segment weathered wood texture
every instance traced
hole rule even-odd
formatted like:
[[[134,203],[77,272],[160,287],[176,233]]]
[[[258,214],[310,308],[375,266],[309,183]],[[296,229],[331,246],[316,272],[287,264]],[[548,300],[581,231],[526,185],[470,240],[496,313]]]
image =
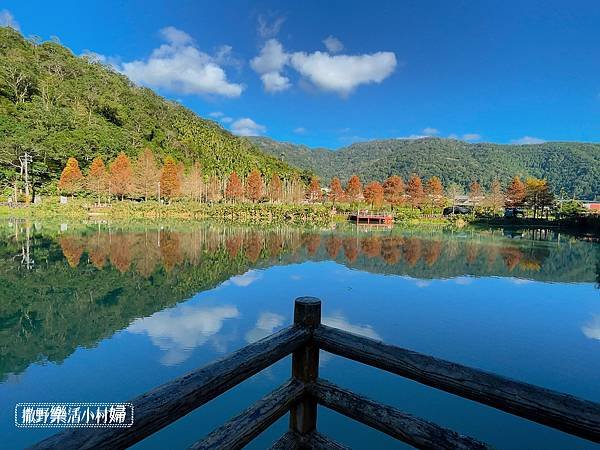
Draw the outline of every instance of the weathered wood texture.
[[[307,450],[349,450],[351,449],[327,437],[316,431],[314,431],[303,436],[293,431],[288,431],[277,440],[270,448],[270,450],[295,450],[300,449]]]
[[[595,442],[600,442],[600,404],[529,384],[517,381],[422,354],[322,325],[314,331],[314,339],[321,349],[372,366],[391,372],[416,381],[496,408],[513,414]]]
[[[318,376],[319,356],[319,349],[311,338],[308,343],[298,349],[293,353],[292,362],[292,377],[307,384],[315,382]],[[291,406],[290,413],[290,429],[302,435],[316,430],[317,416],[317,404],[315,399],[309,395],[305,395],[302,399]],[[294,325],[307,328],[311,333],[321,323],[321,301],[313,297],[302,297],[295,300],[294,317]]]
[[[32,447],[36,449],[73,449],[106,448],[116,449],[128,447],[161,429],[228,390],[291,353],[309,341],[311,332],[307,328],[291,326],[266,338],[245,347],[220,360],[156,388],[131,401],[134,406],[134,425],[129,428],[97,428],[68,430],[41,441]]]
[[[249,408],[214,431],[202,440],[197,442],[190,447],[191,450],[227,449],[231,450],[240,449],[247,444],[278,419],[288,412],[291,405],[302,397],[306,389],[302,382],[292,379],[254,404]]]
[[[350,450],[349,447],[343,445],[327,437],[316,431],[313,431],[308,437],[306,441],[305,448],[313,450]]]
[[[405,442],[417,448],[430,449],[461,450],[474,449],[481,450],[491,448],[483,443],[432,423],[402,412],[392,407],[374,401],[341,388],[322,379],[310,387],[320,404]]]
[[[294,431],[288,431],[281,436],[268,450],[296,450],[300,449],[300,442],[299,438]]]

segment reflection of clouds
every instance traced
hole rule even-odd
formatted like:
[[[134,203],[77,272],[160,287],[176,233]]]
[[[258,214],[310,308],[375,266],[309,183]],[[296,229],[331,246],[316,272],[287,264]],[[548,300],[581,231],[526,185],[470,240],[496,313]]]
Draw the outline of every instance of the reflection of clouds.
[[[462,277],[458,277],[454,278],[454,282],[459,285],[468,285],[472,283],[473,279],[470,277],[464,276],[460,276]]]
[[[416,286],[420,288],[424,288],[428,287],[431,283],[431,281],[421,280],[417,280],[415,283]]]
[[[161,359],[161,363],[168,366],[178,364],[186,360],[190,355],[193,349],[202,345],[211,337],[217,334],[221,330],[224,320],[239,317],[239,312],[236,306],[205,307],[184,305],[179,307],[161,311],[149,317],[138,319],[129,326],[128,331],[134,333],[141,334],[146,333],[151,339],[153,344],[166,352]]]
[[[295,274],[293,275],[291,275],[290,278],[291,280],[298,281],[302,279],[302,276]]]
[[[247,333],[245,338],[248,343],[253,343],[273,333],[275,330],[283,325],[285,318],[279,314],[268,312],[264,312],[260,314],[254,328]]]
[[[532,280],[516,278],[507,278],[507,281],[513,284],[517,285],[521,285],[528,284],[533,282]]]
[[[250,270],[244,274],[232,277],[229,281],[239,287],[245,287],[260,279],[262,276],[261,272],[254,270]]]
[[[592,339],[600,340],[600,315],[593,315],[592,319],[583,325],[581,329],[584,335],[589,338]]]
[[[328,326],[341,329],[352,333],[360,335],[377,340],[381,340],[381,338],[375,330],[369,325],[362,325],[352,324],[348,322],[344,315],[340,313],[337,313],[331,316],[326,316],[322,318],[322,323]]]

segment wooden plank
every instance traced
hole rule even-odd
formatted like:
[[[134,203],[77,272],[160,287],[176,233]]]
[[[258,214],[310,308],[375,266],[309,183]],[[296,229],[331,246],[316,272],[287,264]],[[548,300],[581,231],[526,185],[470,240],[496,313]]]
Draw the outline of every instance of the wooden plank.
[[[292,377],[306,384],[315,382],[318,376],[319,358],[319,349],[311,338],[308,343],[298,349],[293,353],[292,362]],[[302,436],[316,429],[317,419],[317,404],[315,399],[307,395],[291,406],[290,413],[290,430],[297,432]],[[321,323],[321,301],[313,297],[302,297],[295,300],[294,319],[294,325],[307,328],[312,332]]]
[[[296,326],[291,326],[266,338],[249,345],[224,358],[156,388],[132,400],[134,407],[134,425],[129,428],[105,428],[71,429],[45,439],[32,447],[36,449],[52,449],[123,448],[130,446],[168,425],[281,359],[307,343],[310,338],[310,330]]]
[[[261,399],[249,408],[211,433],[207,437],[191,446],[189,450],[199,450],[222,449],[234,450],[242,448],[278,419],[288,412],[291,405],[299,400],[305,392],[305,386],[302,382],[292,379]]]
[[[323,350],[379,368],[468,399],[482,403],[510,413],[595,442],[600,442],[600,404],[486,372],[422,354],[322,325],[314,331],[314,339]]]
[[[390,406],[379,403],[346,390],[320,379],[316,384],[310,387],[320,404],[338,412],[418,448],[437,449],[477,450],[491,448],[485,444],[469,437],[463,436],[455,432],[424,420],[402,412]]]
[[[300,449],[300,443],[299,438],[293,431],[288,431],[281,436],[268,450],[296,450]]]
[[[312,450],[350,450],[350,448],[339,443],[327,437],[316,431],[313,431],[308,437],[306,447]]]

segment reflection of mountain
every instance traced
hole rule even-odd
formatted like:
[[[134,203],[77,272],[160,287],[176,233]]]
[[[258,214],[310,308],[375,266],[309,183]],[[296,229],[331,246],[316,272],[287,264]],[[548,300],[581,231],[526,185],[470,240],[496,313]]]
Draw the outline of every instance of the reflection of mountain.
[[[56,362],[64,360],[78,346],[90,346],[141,317],[147,317],[132,325],[134,331],[144,331],[152,337],[166,336],[174,350],[167,358],[180,358],[187,348],[186,337],[155,332],[163,322],[175,329],[202,320],[207,311],[190,312],[190,319],[170,316],[167,312],[148,317],[200,291],[210,289],[227,280],[238,286],[247,286],[262,277],[260,268],[309,260],[320,261],[332,259],[353,268],[375,273],[394,274],[424,279],[470,276],[508,276],[515,280],[524,279],[569,282],[595,282],[597,275],[595,269],[600,253],[597,244],[561,237],[560,244],[551,234],[548,241],[533,241],[525,236],[519,240],[506,238],[498,231],[472,234],[420,233],[395,230],[356,234],[355,229],[321,232],[307,232],[296,228],[240,229],[204,224],[178,231],[168,229],[133,231],[85,228],[79,232],[67,232],[53,237],[34,231],[32,227],[15,226],[11,235],[0,241],[0,377],[22,371],[31,363],[43,358]],[[280,318],[266,315],[246,337],[251,342],[279,326]]]

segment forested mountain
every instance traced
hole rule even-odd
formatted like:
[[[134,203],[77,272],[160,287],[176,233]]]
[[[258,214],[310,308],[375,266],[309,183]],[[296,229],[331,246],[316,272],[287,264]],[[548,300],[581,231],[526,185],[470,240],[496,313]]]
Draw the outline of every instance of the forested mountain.
[[[477,180],[488,187],[496,176],[504,185],[515,175],[530,176],[547,179],[557,194],[564,190],[567,195],[588,198],[600,195],[600,144],[565,142],[552,142],[530,145],[512,145],[485,143],[468,143],[453,139],[428,138],[418,139],[389,139],[357,143],[334,151],[323,149],[311,149],[305,146],[277,142],[267,138],[252,138],[252,142],[256,143],[264,151],[281,158],[286,162],[301,168],[312,170],[328,182],[331,177],[338,176],[344,181],[356,173],[363,181],[382,180],[395,173],[406,178],[413,172],[423,177],[439,176],[445,185],[457,183],[466,187],[471,181]]]
[[[106,162],[122,151],[133,157],[145,147],[150,148],[161,158],[168,154],[188,165],[195,161],[199,161],[205,174],[228,174],[234,169],[243,175],[256,167],[266,176],[275,171],[284,177],[296,171],[276,158],[267,156],[246,140],[234,136],[212,121],[203,119],[181,105],[164,99],[149,89],[136,86],[126,77],[89,58],[74,56],[70,50],[55,42],[38,42],[26,39],[13,29],[0,26],[0,190],[12,184],[19,171],[18,157],[26,151],[33,155],[33,182],[39,187],[57,179],[69,155],[76,157],[85,172],[94,157],[101,156]]]

